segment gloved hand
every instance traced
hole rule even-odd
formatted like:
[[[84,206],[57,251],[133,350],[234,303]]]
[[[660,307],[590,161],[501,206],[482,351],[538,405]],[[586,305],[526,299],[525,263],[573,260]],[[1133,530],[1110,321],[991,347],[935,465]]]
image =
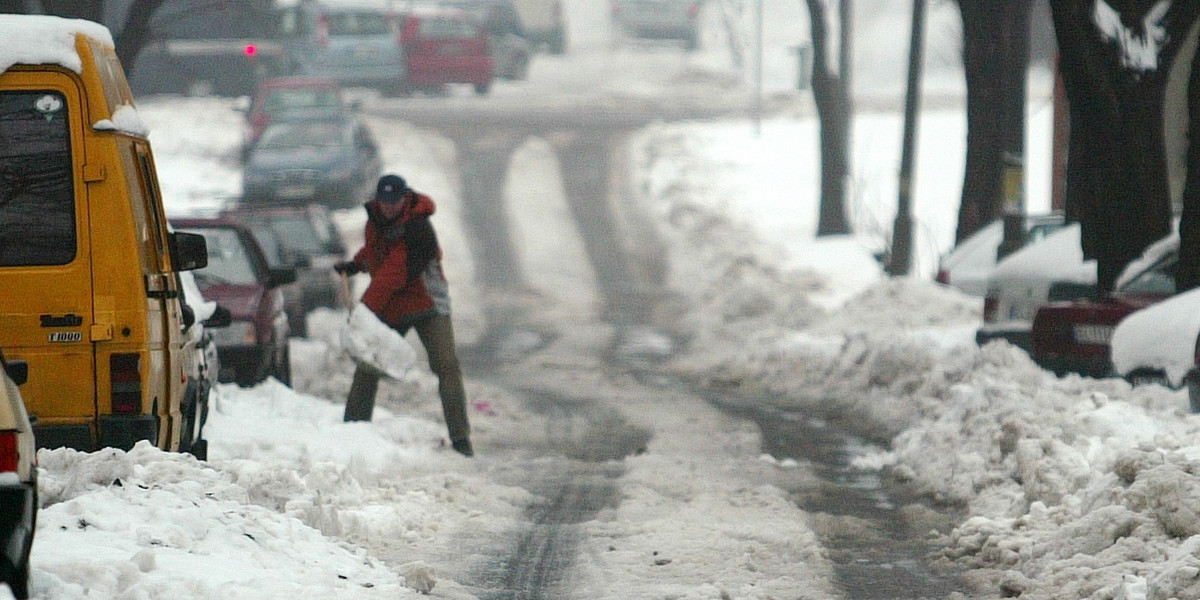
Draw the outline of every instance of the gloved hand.
[[[361,271],[355,262],[351,261],[339,262],[333,266],[333,269],[340,274],[351,275],[357,274]]]

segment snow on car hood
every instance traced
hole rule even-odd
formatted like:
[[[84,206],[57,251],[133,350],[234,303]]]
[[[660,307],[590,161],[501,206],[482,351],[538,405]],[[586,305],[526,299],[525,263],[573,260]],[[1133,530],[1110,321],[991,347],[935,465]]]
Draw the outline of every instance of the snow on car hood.
[[[1081,243],[1081,229],[1079,223],[1071,223],[1041,241],[1022,248],[999,262],[992,274],[992,280],[1032,280],[1091,284],[1097,282],[1096,261],[1083,259]]]
[[[1200,289],[1195,289],[1181,294],[1133,313],[1119,323],[1111,339],[1111,355],[1115,371],[1122,376],[1143,368],[1163,371],[1173,386],[1181,385],[1184,377],[1195,364],[1194,356],[1197,340],[1200,335]]]

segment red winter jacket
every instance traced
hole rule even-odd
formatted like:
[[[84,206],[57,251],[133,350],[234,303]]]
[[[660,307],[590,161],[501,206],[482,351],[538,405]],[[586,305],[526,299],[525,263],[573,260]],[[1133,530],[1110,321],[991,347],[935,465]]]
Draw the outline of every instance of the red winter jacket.
[[[439,311],[443,303],[435,302],[437,294],[445,294],[446,284],[440,266],[441,250],[428,217],[436,211],[433,201],[426,195],[414,193],[414,198],[401,214],[390,220],[382,215],[378,200],[372,200],[365,205],[368,214],[363,247],[355,254],[353,261],[360,270],[371,274],[371,281],[361,301],[384,322],[393,327],[406,328],[414,322]],[[448,297],[443,311],[448,314]]]

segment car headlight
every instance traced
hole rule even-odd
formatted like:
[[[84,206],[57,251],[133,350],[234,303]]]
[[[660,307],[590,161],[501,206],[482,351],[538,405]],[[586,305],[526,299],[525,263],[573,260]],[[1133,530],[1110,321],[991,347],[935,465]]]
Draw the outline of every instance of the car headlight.
[[[254,323],[249,321],[234,321],[228,327],[220,328],[210,328],[216,345],[221,346],[244,345],[256,345],[257,341]]]

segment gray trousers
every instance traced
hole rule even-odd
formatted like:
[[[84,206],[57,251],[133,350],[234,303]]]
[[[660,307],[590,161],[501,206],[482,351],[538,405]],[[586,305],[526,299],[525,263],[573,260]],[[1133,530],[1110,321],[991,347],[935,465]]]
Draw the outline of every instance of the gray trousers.
[[[442,404],[444,417],[451,441],[469,439],[470,430],[466,408],[466,397],[460,365],[457,357],[451,318],[445,315],[434,315],[412,325],[426,351],[431,369],[438,378],[438,389]],[[359,364],[356,368],[346,403],[344,421],[371,421],[378,385],[381,376],[376,370]],[[406,329],[398,331],[403,335],[407,333]]]

